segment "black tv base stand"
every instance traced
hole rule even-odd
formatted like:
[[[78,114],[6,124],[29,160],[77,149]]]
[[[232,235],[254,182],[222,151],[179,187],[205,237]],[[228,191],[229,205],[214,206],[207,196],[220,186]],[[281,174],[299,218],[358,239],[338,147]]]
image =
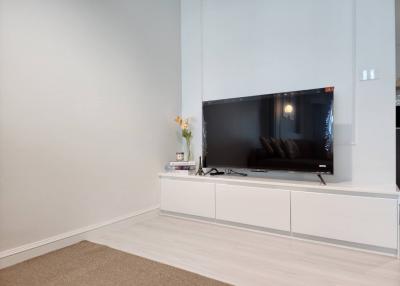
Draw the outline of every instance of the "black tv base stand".
[[[317,175],[320,181],[321,185],[327,185],[325,180],[323,178],[321,173],[317,173]]]

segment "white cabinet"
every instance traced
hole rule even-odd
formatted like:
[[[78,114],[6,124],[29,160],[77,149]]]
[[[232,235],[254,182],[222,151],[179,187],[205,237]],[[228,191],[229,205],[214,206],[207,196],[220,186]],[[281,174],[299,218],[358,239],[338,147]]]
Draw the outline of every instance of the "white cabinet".
[[[195,176],[163,175],[161,179],[161,210],[207,218],[215,219],[219,222],[230,222],[259,227],[269,230],[279,230],[295,236],[325,241],[367,249],[375,250],[393,254],[398,247],[398,193],[361,192],[359,188],[354,189],[331,185],[326,187],[317,185],[294,184],[293,182],[273,181],[258,179],[200,177]]]
[[[251,187],[240,185],[216,184],[216,218],[220,220],[234,222],[256,226],[290,232],[290,191],[273,189],[262,187]]]
[[[186,214],[210,218],[215,218],[215,183],[200,182],[184,180],[180,180],[163,178],[161,181],[161,208],[162,210]]]
[[[397,248],[397,200],[389,198],[380,198],[318,193],[306,192],[292,192],[292,202],[291,206],[292,216],[292,232],[309,235],[352,242],[377,246],[395,249]]]

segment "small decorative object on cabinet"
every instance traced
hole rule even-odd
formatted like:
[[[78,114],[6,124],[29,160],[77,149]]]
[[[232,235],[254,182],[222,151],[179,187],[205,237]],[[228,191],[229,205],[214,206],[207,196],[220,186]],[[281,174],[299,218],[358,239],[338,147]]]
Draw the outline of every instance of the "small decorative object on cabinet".
[[[204,176],[205,174],[202,167],[202,158],[200,155],[199,160],[199,165],[198,169],[196,173],[196,175],[200,176]]]
[[[186,143],[186,152],[187,156],[186,161],[191,161],[192,159],[191,146],[192,132],[190,129],[189,122],[189,118],[185,119],[179,116],[178,115],[175,119],[175,122],[180,126],[181,132],[182,137],[185,139]]]
[[[184,161],[184,152],[176,152],[176,161],[181,162],[179,161]]]
[[[196,166],[194,161],[173,161],[168,163],[168,172],[170,173],[174,173],[186,175],[194,175],[196,171]]]

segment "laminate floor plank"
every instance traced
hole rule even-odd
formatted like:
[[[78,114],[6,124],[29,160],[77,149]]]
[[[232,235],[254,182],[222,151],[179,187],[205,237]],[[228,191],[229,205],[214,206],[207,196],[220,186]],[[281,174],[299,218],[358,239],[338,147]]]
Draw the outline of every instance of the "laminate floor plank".
[[[311,286],[315,285],[350,286],[358,285],[367,286],[400,286],[400,262],[397,258],[354,250],[267,234],[238,229],[207,223],[165,216],[155,216],[145,220],[124,225],[106,232],[95,234],[88,238],[92,242],[103,244],[123,251],[141,256],[219,280],[237,285],[270,285],[279,286],[298,285]]]

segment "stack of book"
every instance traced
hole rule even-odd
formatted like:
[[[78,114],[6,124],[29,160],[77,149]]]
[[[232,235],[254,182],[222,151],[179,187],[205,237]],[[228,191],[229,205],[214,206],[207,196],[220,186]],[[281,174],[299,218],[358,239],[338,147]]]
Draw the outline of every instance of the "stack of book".
[[[196,171],[196,166],[195,161],[173,161],[168,163],[168,171],[173,173],[184,174],[190,175],[195,173]]]

